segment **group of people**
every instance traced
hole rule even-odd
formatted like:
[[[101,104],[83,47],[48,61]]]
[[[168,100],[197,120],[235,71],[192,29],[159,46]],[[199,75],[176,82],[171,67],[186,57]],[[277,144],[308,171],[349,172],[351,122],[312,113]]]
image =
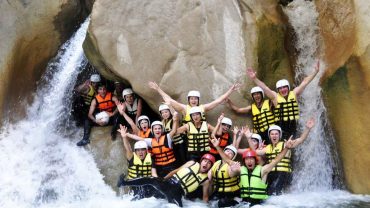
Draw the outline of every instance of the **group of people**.
[[[131,88],[123,89],[122,94],[122,101],[107,91],[103,85],[96,84],[97,94],[93,97],[89,90],[95,89],[94,84],[96,80],[92,74],[89,84],[84,85],[86,98],[91,98],[88,114],[86,118],[83,139],[76,144],[82,146],[89,143],[89,135],[91,124],[106,125],[112,122],[112,140],[116,137],[115,132],[118,131],[121,135],[128,163],[128,173],[120,176],[117,186],[131,186],[136,199],[153,196],[167,198],[169,202],[182,206],[182,197],[193,199],[199,198],[206,202],[210,200],[218,200],[218,207],[227,207],[242,203],[253,205],[261,203],[270,195],[279,194],[288,186],[291,180],[291,149],[304,142],[315,122],[311,117],[306,123],[306,128],[298,138],[296,134],[296,128],[299,117],[299,109],[298,98],[306,87],[314,78],[319,70],[319,62],[315,68],[314,73],[306,77],[299,86],[292,89],[286,79],[277,81],[276,86],[276,92],[272,90],[257,77],[254,69],[247,69],[247,75],[257,86],[252,88],[251,93],[253,103],[247,107],[239,108],[229,99],[230,94],[239,89],[239,84],[235,84],[221,96],[208,104],[200,104],[200,91],[189,91],[187,98],[187,104],[183,104],[173,99],[154,82],[148,82],[149,87],[159,93],[163,99],[163,104],[159,105],[158,112],[163,120],[151,121],[141,109],[142,100],[135,95]],[[232,120],[221,114],[215,127],[208,123],[206,114],[217,106],[226,101],[236,113],[252,113],[253,128],[244,127],[232,127]],[[107,111],[109,121],[102,123],[96,117],[98,113]],[[243,138],[246,138],[247,147],[239,147]],[[130,144],[130,140],[136,140],[133,150]],[[236,159],[238,154],[243,158],[240,162]],[[243,202],[238,202],[235,197],[241,198]]]

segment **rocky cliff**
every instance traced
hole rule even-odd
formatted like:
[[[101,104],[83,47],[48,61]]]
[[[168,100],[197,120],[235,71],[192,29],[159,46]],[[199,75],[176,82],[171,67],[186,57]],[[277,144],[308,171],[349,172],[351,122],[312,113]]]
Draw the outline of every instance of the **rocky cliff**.
[[[226,1],[219,0],[209,1],[192,0],[186,1],[179,0],[167,1],[163,0],[137,1],[122,0],[122,1],[97,0],[94,5],[90,26],[84,45],[85,51],[92,64],[96,66],[103,75],[112,79],[120,79],[132,85],[135,91],[140,94],[155,110],[161,98],[147,87],[147,81],[154,80],[175,99],[184,102],[188,91],[196,88],[202,92],[201,102],[208,102],[220,95],[235,82],[240,82],[243,86],[239,93],[233,93],[232,98],[240,107],[250,104],[249,90],[253,85],[245,76],[245,67],[252,66],[258,70],[258,76],[272,87],[277,79],[284,77],[292,80],[296,52],[294,48],[294,33],[276,0],[256,1],[252,0]],[[370,180],[362,180],[369,177],[366,170],[370,163],[366,148],[370,142],[365,138],[366,132],[367,114],[370,110],[366,102],[369,98],[369,58],[370,27],[367,23],[370,19],[370,3],[365,0],[333,0],[315,1],[319,16],[319,24],[322,40],[321,55],[326,64],[325,72],[322,81],[328,110],[343,163],[346,180],[349,189],[355,193],[370,193]],[[222,106],[211,113],[211,121],[223,110],[237,121],[237,126],[245,122],[245,117],[238,117]]]

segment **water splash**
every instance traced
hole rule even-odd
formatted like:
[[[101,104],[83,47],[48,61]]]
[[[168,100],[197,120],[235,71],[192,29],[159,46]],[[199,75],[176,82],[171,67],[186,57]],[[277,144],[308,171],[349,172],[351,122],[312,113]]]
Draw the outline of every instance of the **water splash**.
[[[336,163],[337,154],[334,143],[335,141],[330,127],[328,121],[326,110],[323,101],[319,84],[319,80],[325,67],[321,62],[321,70],[314,80],[307,86],[300,98],[301,119],[299,123],[299,128],[302,133],[307,119],[314,116],[316,122],[315,126],[311,131],[307,140],[295,151],[295,171],[293,176],[292,189],[294,192],[301,191],[320,191],[331,190],[335,187],[340,186],[340,180],[334,176],[339,175],[338,163]],[[289,18],[289,22],[294,29],[296,40],[295,46],[298,52],[296,67],[296,82],[300,84],[304,77],[313,73],[316,64],[318,60],[317,56],[319,49],[319,43],[320,39],[318,21],[318,14],[314,2],[302,0],[295,0],[283,9],[285,13]]]

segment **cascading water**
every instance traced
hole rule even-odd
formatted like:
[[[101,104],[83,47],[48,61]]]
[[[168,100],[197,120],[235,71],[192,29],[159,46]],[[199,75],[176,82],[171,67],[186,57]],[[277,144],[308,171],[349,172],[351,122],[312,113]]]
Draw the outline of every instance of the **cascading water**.
[[[316,121],[316,125],[311,131],[305,143],[300,146],[296,151],[295,157],[296,163],[295,172],[293,178],[292,187],[293,191],[320,191],[331,190],[334,186],[338,187],[338,183],[334,185],[333,177],[334,173],[338,173],[338,166],[335,162],[333,157],[337,157],[334,143],[334,139],[327,121],[326,111],[321,94],[321,89],[319,85],[319,80],[325,67],[321,63],[321,71],[317,76],[307,87],[300,98],[300,106],[302,118],[298,125],[301,131],[305,128],[305,121],[310,117],[314,117]],[[296,0],[289,4],[284,10],[294,30],[296,39],[296,48],[298,52],[296,72],[296,82],[300,83],[304,77],[313,73],[314,67],[318,61],[319,53],[319,43],[320,39],[319,35],[318,16],[314,2],[301,0]]]

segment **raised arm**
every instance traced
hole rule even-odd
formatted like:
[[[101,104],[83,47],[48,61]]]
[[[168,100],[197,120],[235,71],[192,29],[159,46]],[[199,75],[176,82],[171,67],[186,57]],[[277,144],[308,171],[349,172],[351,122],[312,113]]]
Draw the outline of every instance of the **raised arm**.
[[[86,81],[75,88],[75,92],[76,91],[81,94],[87,94],[89,90],[89,85],[90,87],[91,82],[90,80],[86,80]]]
[[[172,106],[175,110],[184,114],[186,113],[186,105],[180,103],[173,99],[159,87],[157,83],[152,81],[148,83],[148,84],[150,88],[156,90],[162,97],[165,102],[166,103]]]
[[[169,134],[171,138],[175,135],[176,135],[179,121],[178,118],[178,114],[175,110],[173,113],[173,117],[172,128],[170,132],[169,133]]]
[[[228,157],[219,146],[219,139],[215,138],[210,138],[210,140],[211,142],[218,152],[222,159],[223,160],[230,165],[233,163],[234,163],[234,161],[228,158]]]
[[[221,122],[224,117],[224,113],[221,113],[221,114],[218,119],[217,122],[216,126],[215,126],[213,131],[212,132],[211,136],[212,138],[216,138],[217,136],[215,135],[222,135],[222,128],[220,128],[221,126]]]
[[[129,161],[133,156],[133,152],[130,144],[127,137],[127,127],[126,127],[122,125],[120,125],[120,129],[119,127],[118,131],[121,135],[124,146],[125,151],[126,155],[126,157]]]
[[[204,104],[204,111],[206,112],[211,110],[221,103],[227,98],[231,95],[231,93],[239,89],[240,88],[240,84],[238,83],[234,83],[226,93],[222,95],[218,98],[210,103]]]
[[[139,131],[138,127],[136,125],[133,121],[125,112],[125,104],[123,103],[119,103],[117,106],[117,108],[119,112],[129,124],[131,126],[131,130],[132,129],[134,134],[137,134]]]
[[[289,140],[285,142],[284,147],[284,148],[271,162],[267,164],[262,167],[262,172],[261,170],[262,177],[263,177],[271,171],[284,157],[287,154],[288,150],[292,148],[293,140],[292,142],[291,137]]]
[[[256,77],[257,72],[252,69],[253,68],[248,68],[246,72],[249,78],[258,86],[262,88],[266,96],[272,100],[276,100],[277,94],[277,93],[273,91],[263,82]]]
[[[240,143],[242,136],[241,130],[240,132],[239,129],[237,126],[234,126],[232,133],[233,131],[233,138],[236,138],[233,141],[232,145],[237,149],[239,148]],[[239,154],[239,151],[238,152]]]
[[[131,139],[133,139],[137,141],[139,141],[144,140],[145,142],[145,138],[140,137],[134,134],[126,133],[127,137]]]
[[[301,95],[305,88],[315,77],[319,71],[320,69],[320,62],[318,59],[316,66],[315,64],[314,72],[310,75],[304,78],[300,85],[293,89],[293,91],[297,97],[298,96]]]
[[[248,107],[243,107],[241,108],[237,106],[229,99],[225,100],[227,101],[228,105],[234,112],[239,113],[247,113],[251,111],[251,105],[247,106]]]
[[[313,118],[310,118],[306,123],[306,127],[304,131],[301,136],[302,137],[296,138],[298,139],[293,140],[292,148],[294,148],[301,144],[302,143],[306,140],[310,131],[313,127],[315,124],[315,122]]]
[[[189,129],[189,128],[188,124],[184,124],[184,125],[180,127],[176,130],[176,134],[181,134],[188,131]]]
[[[140,117],[142,114],[142,99],[140,98],[138,98],[138,103],[136,115],[135,121],[137,121],[138,117]]]

